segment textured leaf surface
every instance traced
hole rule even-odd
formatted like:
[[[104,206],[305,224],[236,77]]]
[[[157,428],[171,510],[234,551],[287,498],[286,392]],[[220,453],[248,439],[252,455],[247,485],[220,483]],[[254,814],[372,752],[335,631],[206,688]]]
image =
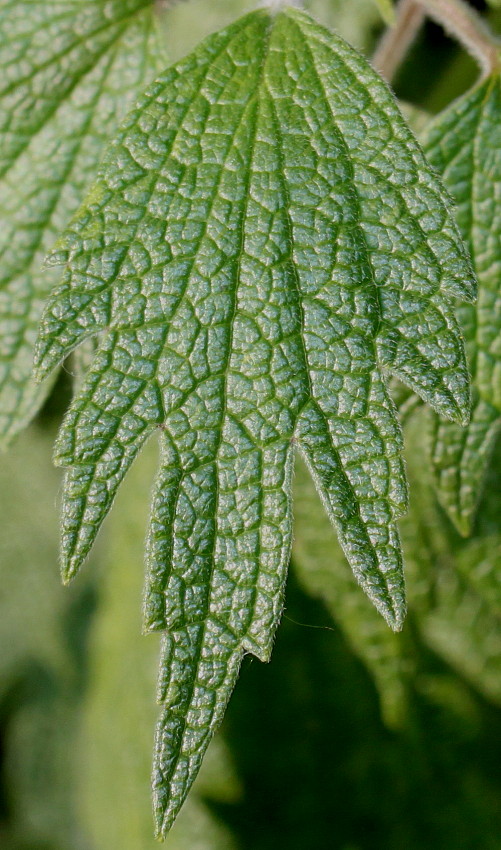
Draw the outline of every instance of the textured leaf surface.
[[[157,459],[154,445],[150,444],[132,470],[119,495],[117,506],[111,517],[105,544],[100,551],[102,565],[106,572],[100,584],[98,612],[94,618],[89,642],[87,688],[80,705],[83,722],[79,745],[74,750],[78,767],[78,795],[81,817],[94,850],[153,850],[159,846],[153,835],[149,797],[150,761],[152,731],[157,711],[154,690],[158,652],[158,637],[151,635],[146,641],[141,635],[141,612],[139,603],[142,579],[139,568],[143,545],[142,538],[148,512],[148,492]],[[168,850],[236,850],[231,836],[214,815],[206,801],[228,803],[238,796],[239,786],[227,751],[221,739],[217,737],[212,743],[192,794],[169,837]]]
[[[483,695],[499,704],[501,699],[501,536],[499,532],[499,513],[501,509],[501,446],[497,446],[490,465],[489,477],[474,533],[468,540],[461,537],[437,506],[431,473],[423,466],[425,419],[424,411],[418,411],[409,417],[405,429],[405,456],[411,492],[409,513],[400,522],[409,588],[409,618],[412,626],[397,634],[391,633],[351,585],[348,568],[330,529],[320,514],[318,501],[302,467],[298,467],[295,477],[295,529],[293,560],[295,571],[306,590],[322,599],[354,650],[371,673],[378,689],[384,719],[391,728],[401,728],[409,719],[409,697],[424,687],[422,645],[426,645]]]
[[[299,580],[307,592],[323,601],[335,622],[339,625],[353,650],[361,659],[371,673],[378,689],[383,717],[390,728],[399,728],[406,714],[407,702],[407,684],[412,668],[412,662],[406,651],[406,641],[402,639],[402,634],[391,631],[365,596],[359,593],[345,559],[304,464],[298,458],[294,478],[294,538],[292,554],[292,565]]]
[[[151,0],[0,0],[0,443],[9,441],[34,414],[49,389],[49,382],[37,386],[32,377],[33,349],[45,298],[54,282],[54,275],[42,268],[43,257],[82,199],[86,185],[95,176],[104,143],[117,126],[118,119],[132,104],[132,98],[155,74],[161,53],[156,34],[156,24]]]
[[[165,833],[183,801],[231,692],[244,650],[267,660],[282,608],[284,583],[291,543],[291,468],[294,442],[301,448],[355,575],[392,625],[399,627],[405,608],[400,545],[395,520],[406,508],[406,483],[401,457],[401,433],[385,382],[386,372],[398,376],[442,414],[464,422],[469,408],[468,375],[450,296],[472,298],[475,284],[440,187],[383,82],[350,47],[295,10],[274,16],[257,11],[213,37],[155,82],[124,124],[98,180],[58,246],[52,261],[68,264],[62,282],[49,299],[36,352],[41,377],[85,339],[102,332],[100,347],[64,422],[56,448],[57,463],[68,467],[63,510],[63,571],[69,579],[83,562],[126,472],[149,435],[160,433],[161,454],[147,544],[146,628],[165,630],[160,697],[166,708],[158,733],[154,782],[159,830]]]
[[[494,442],[501,425],[501,246],[499,236],[501,229],[501,79],[496,76],[487,80],[455,104],[434,122],[427,132],[425,146],[429,159],[443,175],[446,185],[456,202],[458,223],[464,237],[469,243],[479,284],[478,302],[475,306],[459,305],[458,313],[468,350],[473,380],[473,404],[471,421],[468,427],[463,428],[434,419],[432,457],[439,498],[462,534],[469,534]]]
[[[423,473],[423,434],[425,430],[424,411],[419,411],[406,426],[406,457],[411,485],[410,511],[401,522],[404,551],[411,578],[409,583],[413,590],[409,603],[410,611],[425,642],[482,693],[499,704],[501,699],[501,595],[500,591],[501,539],[499,532],[499,518],[501,507],[501,447],[498,443],[491,460],[485,493],[481,499],[478,519],[472,536],[466,539],[461,536],[437,507],[432,478]]]

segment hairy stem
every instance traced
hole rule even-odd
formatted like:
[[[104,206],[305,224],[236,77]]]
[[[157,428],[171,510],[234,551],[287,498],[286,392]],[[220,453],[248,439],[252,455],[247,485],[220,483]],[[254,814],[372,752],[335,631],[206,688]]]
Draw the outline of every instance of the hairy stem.
[[[384,35],[373,57],[373,65],[387,80],[391,81],[417,35],[426,15],[441,25],[446,31],[463,45],[478,62],[484,74],[490,74],[499,69],[501,44],[484,23],[480,16],[463,0],[400,0],[397,10],[396,23]]]
[[[419,4],[429,16],[442,26],[446,31],[460,42],[465,48],[478,62],[484,74],[489,74],[499,69],[500,65],[500,57],[501,43],[488,28],[475,10],[462,0],[418,0]]]
[[[416,0],[401,0],[397,8],[395,24],[386,31],[377,48],[372,60],[372,64],[387,81],[390,83],[415,39],[423,23],[425,16],[425,11]]]

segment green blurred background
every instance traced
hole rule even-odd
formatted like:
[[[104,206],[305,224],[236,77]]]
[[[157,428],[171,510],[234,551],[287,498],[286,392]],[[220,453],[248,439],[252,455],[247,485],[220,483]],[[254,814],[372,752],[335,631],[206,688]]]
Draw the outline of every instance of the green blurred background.
[[[411,482],[411,511],[402,524],[411,612],[401,635],[392,635],[355,585],[301,464],[296,473],[296,533],[285,611],[269,666],[247,657],[221,730],[211,746],[199,779],[165,846],[169,850],[402,850],[406,848],[501,849],[501,446],[494,458],[473,537],[460,540],[436,504],[422,464],[423,413],[417,410],[406,423],[407,460]],[[70,589],[60,586],[57,564],[57,518],[61,481],[50,460],[55,428],[70,395],[69,377],[64,372],[43,412],[0,462],[0,850],[148,850],[154,846],[149,787],[150,762],[156,714],[155,695],[158,637],[141,637],[142,547],[156,448],[151,442],[126,481],[91,561]],[[427,24],[394,82],[399,98],[433,114],[465,90],[475,78],[474,64],[432,24]],[[257,4],[238,0],[191,0],[175,7],[167,18],[165,37],[173,59],[189,51],[200,38]],[[384,25],[372,0],[312,0],[304,6],[369,56]]]

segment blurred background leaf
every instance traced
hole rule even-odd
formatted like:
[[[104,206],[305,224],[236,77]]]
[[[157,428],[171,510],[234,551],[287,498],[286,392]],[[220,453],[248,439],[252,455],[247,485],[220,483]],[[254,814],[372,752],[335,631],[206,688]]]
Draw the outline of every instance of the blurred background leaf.
[[[405,409],[408,472],[411,480],[411,512],[400,525],[406,554],[410,611],[403,633],[392,635],[356,586],[300,463],[296,475],[296,534],[286,607],[270,665],[246,659],[220,735],[214,740],[204,770],[167,843],[167,850],[332,850],[501,850],[501,524],[501,445],[497,446],[471,539],[461,539],[435,501],[424,463],[426,415],[404,394],[397,400]],[[154,848],[149,785],[151,744],[158,709],[153,700],[158,638],[141,636],[142,540],[156,449],[153,443],[137,463],[104,532],[99,551],[74,585],[62,589],[58,576],[57,541],[59,478],[50,461],[54,428],[68,397],[68,380],[59,383],[42,418],[16,444],[0,463],[0,644],[0,850],[149,850]],[[395,82],[397,93],[419,109],[435,112],[467,88],[477,74],[470,62],[434,25],[427,25]],[[197,40],[255,4],[249,0],[191,0],[172,9],[166,39],[173,58],[187,52]],[[308,10],[369,54],[383,25],[373,0],[309,0]]]
[[[392,25],[395,20],[395,13],[394,6],[392,0],[374,0],[384,20],[387,25]]]
[[[12,848],[86,847],[75,824],[73,812],[76,765],[67,756],[74,744],[76,716],[85,678],[85,637],[94,602],[94,593],[88,572],[80,584],[66,590],[62,587],[58,573],[58,518],[57,501],[60,476],[51,463],[52,432],[33,425],[20,439],[2,462],[0,469],[0,593],[1,599],[0,636],[0,733],[1,753],[0,846]]]

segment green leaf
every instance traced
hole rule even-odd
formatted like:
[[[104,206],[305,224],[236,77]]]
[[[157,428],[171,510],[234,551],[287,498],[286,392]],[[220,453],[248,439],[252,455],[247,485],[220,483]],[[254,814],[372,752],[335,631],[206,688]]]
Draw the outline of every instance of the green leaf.
[[[100,555],[106,572],[100,585],[99,601],[88,644],[86,689],[80,701],[81,725],[80,746],[73,747],[80,819],[85,826],[92,847],[110,850],[151,850],[158,846],[152,834],[149,795],[151,732],[157,710],[154,695],[155,670],[158,659],[158,636],[150,636],[146,641],[141,635],[141,613],[138,601],[141,591],[141,573],[137,568],[142,552],[142,538],[147,515],[148,491],[157,458],[151,443],[132,470],[120,493]],[[169,837],[168,850],[234,850],[234,843],[229,833],[211,811],[210,802],[231,803],[238,797],[239,787],[229,755],[221,738],[212,741],[192,794]]]
[[[394,24],[395,20],[395,12],[392,0],[374,0],[385,22],[389,25]]]
[[[33,350],[44,301],[54,282],[54,274],[42,269],[43,257],[82,199],[87,183],[95,177],[103,146],[137,93],[158,70],[162,51],[157,41],[156,18],[151,0],[0,0],[0,199],[0,444],[8,442],[34,415],[51,387],[49,381],[37,386],[32,376]]]
[[[402,634],[396,634],[390,630],[366,597],[359,593],[345,559],[336,541],[334,532],[324,512],[318,495],[303,463],[298,461],[295,469],[294,482],[294,540],[292,554],[292,565],[300,582],[310,594],[322,599],[333,619],[340,627],[354,652],[359,656],[373,676],[380,698],[383,717],[389,727],[396,728],[401,726],[407,714],[407,683],[412,667],[412,662],[405,650]]]
[[[459,428],[451,423],[434,420],[432,438],[432,458],[437,490],[441,502],[462,534],[469,535],[493,445],[501,426],[501,348],[499,342],[501,323],[501,207],[499,201],[501,189],[501,81],[498,75],[484,82],[456,103],[432,124],[426,133],[425,148],[432,163],[440,172],[457,205],[456,215],[461,232],[469,244],[479,282],[478,303],[474,306],[460,305],[458,314],[466,342],[473,379],[473,405],[471,421],[467,428]]]
[[[159,433],[161,452],[147,543],[146,630],[165,629],[160,696],[166,708],[158,730],[154,788],[159,832],[167,832],[195,776],[212,732],[220,721],[245,650],[267,660],[283,604],[283,590],[291,543],[291,475],[294,443],[302,451],[354,573],[379,610],[398,629],[405,610],[401,552],[395,519],[405,511],[407,496],[399,424],[385,384],[387,372],[399,377],[441,414],[465,422],[469,408],[468,373],[450,296],[473,298],[475,283],[440,185],[403,120],[387,87],[360,55],[298,11],[288,10],[273,17],[262,9],[206,40],[196,51],[157,80],[124,123],[94,187],[59,244],[51,261],[68,265],[62,281],[49,300],[36,349],[40,377],[45,375],[87,337],[102,333],[99,349],[63,424],[56,447],[56,461],[67,468],[63,509],[62,554],[64,576],[71,579],[84,560],[125,474],[150,434]]]
[[[61,624],[68,606],[74,603],[76,595],[72,592],[68,597],[54,572],[54,564],[57,559],[57,519],[54,508],[60,483],[59,475],[50,462],[50,447],[52,436],[31,427],[3,459],[0,468],[0,512],[2,519],[0,530],[0,571],[2,614],[0,618],[0,639],[3,649],[0,660],[0,700],[5,700],[5,691],[16,681],[19,671],[34,663],[49,669],[54,676],[70,664],[67,647],[61,642]]]
[[[499,441],[491,461],[485,495],[481,501],[478,520],[472,537],[466,539],[460,536],[435,501],[432,477],[423,473],[423,434],[425,430],[424,411],[419,411],[406,426],[406,458],[411,486],[410,510],[401,523],[402,538],[413,591],[409,601],[410,611],[424,641],[483,694],[501,705],[501,600],[500,591],[501,537],[499,530],[499,514],[501,507],[501,447]]]

